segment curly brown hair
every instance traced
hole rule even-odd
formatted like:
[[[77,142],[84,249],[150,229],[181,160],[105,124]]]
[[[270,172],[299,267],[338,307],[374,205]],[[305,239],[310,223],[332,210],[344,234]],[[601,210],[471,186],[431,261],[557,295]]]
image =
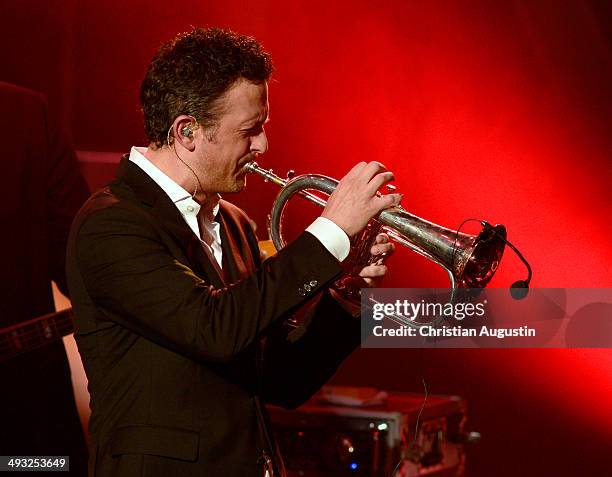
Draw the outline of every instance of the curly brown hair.
[[[183,114],[195,117],[198,122],[206,128],[214,127],[221,111],[217,100],[239,79],[243,78],[256,83],[267,81],[271,76],[273,68],[270,56],[256,39],[219,28],[199,28],[178,35],[160,47],[149,65],[140,90],[140,99],[144,115],[145,131],[151,145],[160,148],[166,141],[168,131],[176,117]]]

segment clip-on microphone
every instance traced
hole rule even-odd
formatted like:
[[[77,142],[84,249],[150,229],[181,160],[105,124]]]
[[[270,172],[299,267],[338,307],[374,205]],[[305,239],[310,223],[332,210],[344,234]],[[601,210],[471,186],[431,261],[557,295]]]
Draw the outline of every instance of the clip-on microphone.
[[[496,236],[505,242],[516,254],[526,267],[528,272],[528,277],[524,280],[519,280],[514,282],[511,286],[509,291],[512,297],[517,300],[523,299],[527,296],[529,289],[529,284],[532,278],[532,269],[527,261],[514,245],[505,238],[502,234],[498,233],[497,229],[484,220],[479,223],[486,229],[493,232]]]

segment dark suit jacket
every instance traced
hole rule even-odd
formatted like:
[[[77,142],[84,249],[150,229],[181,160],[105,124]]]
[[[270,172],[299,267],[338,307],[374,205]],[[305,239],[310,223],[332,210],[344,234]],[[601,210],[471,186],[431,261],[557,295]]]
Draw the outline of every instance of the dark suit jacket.
[[[92,412],[90,427],[93,443],[90,464],[97,477],[146,476],[261,476],[257,463],[260,451],[267,447],[258,427],[254,398],[258,394],[264,401],[290,407],[296,407],[313,394],[333,373],[339,364],[359,343],[359,324],[325,292],[326,286],[342,271],[338,263],[316,238],[306,232],[272,259],[260,264],[256,238],[244,212],[222,200],[220,211],[225,277],[220,276],[191,230],[167,195],[136,165],[123,158],[116,181],[90,199],[75,219],[69,241],[67,269],[75,314],[76,338],[89,380]],[[320,300],[306,327],[287,335],[281,325],[288,315],[314,297]],[[258,352],[263,337],[267,340],[264,352]]]

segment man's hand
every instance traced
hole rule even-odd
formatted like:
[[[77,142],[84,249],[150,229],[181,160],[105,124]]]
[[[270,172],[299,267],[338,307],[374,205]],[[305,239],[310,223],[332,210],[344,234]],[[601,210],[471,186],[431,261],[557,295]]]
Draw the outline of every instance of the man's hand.
[[[383,257],[373,262],[372,264],[365,267],[360,271],[359,276],[362,277],[369,287],[378,287],[387,272],[387,267],[383,264],[384,260],[395,251],[395,244],[389,241],[388,235],[382,233],[377,235],[376,242],[371,249],[371,254],[374,260],[378,256],[382,255]]]
[[[380,188],[394,179],[394,175],[381,164],[375,161],[368,163],[362,162],[353,167],[340,181],[334,192],[330,196],[322,216],[332,221],[341,228],[349,237],[353,237],[362,230],[372,217],[377,216],[382,210],[399,204],[403,195],[396,193],[382,195],[376,194]]]
[[[364,281],[368,287],[377,287],[387,273],[387,268],[382,262],[395,251],[395,244],[389,241],[388,235],[382,233],[377,235],[375,243],[371,248],[372,261],[378,256],[383,256],[360,271],[359,276],[363,281],[349,276],[345,276],[346,282],[342,283],[342,278],[337,283],[343,284],[338,288],[333,286],[328,290],[333,298],[347,311],[355,317],[359,316],[361,311],[359,298],[346,292],[352,292],[352,286],[361,287]]]

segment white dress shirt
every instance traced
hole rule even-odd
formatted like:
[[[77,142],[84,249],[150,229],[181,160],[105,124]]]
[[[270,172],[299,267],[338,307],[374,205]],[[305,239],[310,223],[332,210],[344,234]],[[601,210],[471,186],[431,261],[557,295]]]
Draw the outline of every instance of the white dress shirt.
[[[222,255],[220,225],[217,221],[202,217],[198,222],[198,214],[201,206],[196,202],[191,194],[175,182],[145,157],[147,148],[133,146],[128,159],[137,165],[165,192],[175,205],[190,228],[198,238],[211,252],[220,267],[222,266]],[[306,230],[317,238],[337,260],[342,261],[348,256],[350,249],[350,240],[344,231],[332,221],[323,217],[318,217]],[[199,222],[203,224],[212,240],[210,245],[201,238]],[[213,210],[213,218],[217,215],[219,208],[218,203]]]

